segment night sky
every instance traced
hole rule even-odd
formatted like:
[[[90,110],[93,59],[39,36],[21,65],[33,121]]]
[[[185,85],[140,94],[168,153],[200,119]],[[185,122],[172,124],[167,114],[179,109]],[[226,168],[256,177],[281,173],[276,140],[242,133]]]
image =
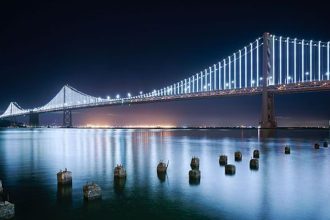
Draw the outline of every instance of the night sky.
[[[141,91],[147,92],[173,83],[198,72],[226,57],[262,35],[265,31],[278,35],[325,41],[330,40],[330,31],[329,27],[330,15],[328,6],[313,1],[310,5],[302,2],[290,3],[278,1],[274,4],[248,1],[232,3],[220,1],[216,4],[205,3],[199,4],[188,1],[184,3],[135,2],[97,3],[98,1],[62,3],[58,1],[44,1],[32,3],[28,1],[0,1],[0,73],[1,77],[0,98],[0,110],[4,111],[11,100],[15,101],[24,108],[34,107],[44,105],[60,90],[63,85],[68,84],[85,93],[99,97],[113,96],[118,93],[123,96],[130,92],[134,95]],[[260,119],[261,96],[232,97],[127,106],[108,107],[74,112],[74,125],[92,124],[113,125],[167,125],[190,126],[204,125],[215,126],[257,125]],[[325,125],[330,118],[329,92],[275,96],[276,114],[280,126]],[[61,114],[42,114],[41,119],[43,123],[61,123]]]

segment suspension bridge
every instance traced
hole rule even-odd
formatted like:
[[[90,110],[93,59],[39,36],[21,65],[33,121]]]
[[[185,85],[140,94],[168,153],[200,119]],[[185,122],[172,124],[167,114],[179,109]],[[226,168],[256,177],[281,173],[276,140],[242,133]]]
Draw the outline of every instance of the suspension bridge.
[[[136,95],[129,94],[125,97],[117,96],[113,98],[109,97],[103,98],[91,96],[79,91],[68,85],[63,86],[61,90],[44,106],[27,109],[22,108],[15,102],[11,102],[2,115],[0,115],[0,119],[13,119],[19,116],[29,116],[29,120],[30,126],[39,126],[39,114],[50,112],[63,111],[63,127],[72,127],[72,111],[79,109],[118,105],[157,102],[227,96],[260,95],[262,99],[260,128],[275,128],[277,125],[274,110],[274,94],[299,93],[313,91],[326,91],[330,90],[330,42],[307,40],[273,35],[265,32],[263,36],[258,38],[254,41],[225,58],[203,70],[184,79],[147,93],[140,93]]]

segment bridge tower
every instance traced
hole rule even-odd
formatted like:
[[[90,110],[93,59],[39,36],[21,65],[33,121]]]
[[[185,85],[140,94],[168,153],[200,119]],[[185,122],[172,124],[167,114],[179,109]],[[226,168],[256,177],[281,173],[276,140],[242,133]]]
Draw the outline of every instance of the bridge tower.
[[[268,33],[264,33],[263,36],[263,65],[262,70],[263,68],[263,74],[262,103],[261,121],[260,124],[261,128],[276,128],[277,124],[276,119],[275,121],[274,104],[274,93],[268,91],[267,87],[267,83],[270,81],[274,81],[274,79],[270,80],[268,80],[271,76],[271,69],[274,68],[271,64],[271,50],[274,49],[270,47],[270,34]]]
[[[34,113],[30,112],[29,117],[29,126],[34,127],[38,127],[39,125],[39,115],[38,113]]]
[[[63,127],[69,128],[72,127],[72,114],[71,110],[65,110],[63,113]]]
[[[72,114],[71,110],[67,109],[66,108],[63,112],[63,127],[70,128],[68,127],[72,127]],[[66,105],[66,92],[67,86],[68,85],[64,86],[63,91],[63,104]]]

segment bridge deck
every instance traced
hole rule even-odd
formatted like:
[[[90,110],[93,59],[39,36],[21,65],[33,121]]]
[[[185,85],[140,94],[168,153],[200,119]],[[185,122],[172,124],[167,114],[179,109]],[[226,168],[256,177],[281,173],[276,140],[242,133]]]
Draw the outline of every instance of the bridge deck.
[[[262,93],[263,89],[262,87],[257,87],[253,88],[248,88],[225,90],[210,91],[190,93],[175,95],[155,96],[140,98],[135,97],[118,99],[108,101],[104,100],[90,104],[83,104],[68,106],[63,106],[56,108],[47,109],[33,110],[23,113],[9,115],[0,117],[1,118],[6,118],[16,116],[27,115],[33,113],[43,113],[70,110],[85,109],[90,108],[110,106],[130,104],[139,104],[159,102],[163,102],[183,100],[198,99],[217,97],[236,96],[259,95]],[[292,84],[280,85],[268,86],[267,90],[276,94],[297,93],[309,92],[326,91],[330,91],[330,81],[326,80],[327,81],[320,81],[300,83]]]

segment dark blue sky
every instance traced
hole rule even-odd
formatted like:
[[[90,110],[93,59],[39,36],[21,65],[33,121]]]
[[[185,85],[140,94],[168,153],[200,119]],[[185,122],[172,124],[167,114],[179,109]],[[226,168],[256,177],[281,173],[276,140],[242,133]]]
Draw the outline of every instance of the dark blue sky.
[[[33,3],[25,1],[1,1],[0,6],[0,72],[1,76],[0,109],[4,110],[10,101],[16,101],[24,108],[39,106],[48,102],[65,83],[91,95],[102,96],[131,93],[136,94],[139,90],[147,91],[172,83],[197,72],[225,57],[262,35],[266,31],[274,34],[293,37],[326,41],[330,40],[329,20],[330,16],[327,6],[314,0],[312,4],[297,2],[253,2],[249,1],[232,3],[219,1],[215,3],[194,3],[190,1],[179,3],[160,3],[155,1],[151,3],[138,1],[121,3],[77,2],[42,1]],[[259,120],[261,101],[260,97],[234,97],[213,99],[116,107],[89,110],[74,114],[74,124],[94,123],[119,125],[138,124],[214,125],[223,126],[246,124],[256,125]],[[314,125],[326,122],[330,117],[329,93],[311,93],[309,94],[285,95],[276,97],[276,113],[280,125]],[[43,122],[61,122],[60,114],[42,115]]]

